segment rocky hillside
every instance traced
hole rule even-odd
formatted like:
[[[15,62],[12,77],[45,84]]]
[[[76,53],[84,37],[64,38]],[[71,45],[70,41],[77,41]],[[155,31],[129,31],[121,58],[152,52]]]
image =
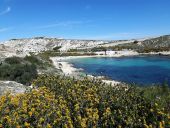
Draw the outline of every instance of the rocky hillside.
[[[3,57],[7,56],[6,57],[14,55],[20,56],[24,56],[30,53],[30,52],[34,52],[37,53],[42,51],[51,50],[56,47],[61,47],[60,50],[61,51],[66,51],[70,49],[80,49],[91,48],[101,46],[106,46],[119,44],[132,42],[131,40],[129,41],[111,41],[93,40],[69,40],[53,38],[37,37],[37,38],[19,39],[13,39],[8,41],[2,42],[1,41],[0,48],[0,56]]]
[[[119,44],[115,46],[109,47],[110,48],[114,50],[118,50],[129,49],[142,53],[157,52],[170,51],[170,35],[165,35],[163,36],[162,36],[154,38],[146,39],[141,41],[137,40],[129,43],[123,44]]]
[[[21,55],[25,55],[30,53],[31,52],[39,52],[53,49],[54,47],[61,46],[61,51],[66,51],[71,48],[86,47],[91,47],[95,45],[105,43],[101,41],[84,41],[72,40],[68,40],[52,38],[31,38],[29,39],[15,39],[4,42],[2,44],[0,47],[2,49],[1,54],[5,56],[9,56],[3,53],[7,52],[8,54],[10,50],[13,54]]]
[[[170,35],[164,35],[166,36],[161,36],[159,37],[146,40],[145,39],[142,43],[141,41],[142,46],[147,47],[157,48],[162,47],[170,47]]]
[[[125,48],[131,48],[135,50],[135,49],[150,48],[150,49],[154,48],[158,48],[162,47],[165,48],[170,47],[170,35],[165,35],[167,36],[162,36],[160,37],[147,39],[137,40],[137,43],[134,43],[135,40],[118,40],[112,41],[92,40],[71,40],[54,38],[50,38],[40,37],[24,39],[14,39],[0,43],[0,57],[3,58],[13,56],[23,56],[27,55],[32,52],[37,53],[44,51],[51,50],[56,47],[62,47],[58,50],[63,51],[67,51],[71,49],[85,49],[97,47],[108,47],[119,46]]]

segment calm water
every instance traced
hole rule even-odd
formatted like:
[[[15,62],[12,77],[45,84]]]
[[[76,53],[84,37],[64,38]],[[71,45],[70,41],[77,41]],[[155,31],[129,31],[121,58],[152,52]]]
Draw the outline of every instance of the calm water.
[[[170,86],[170,57],[154,56],[141,56],[137,57],[131,57],[111,58],[80,58],[68,60],[70,62],[77,68],[83,68],[85,73],[97,76],[98,75],[106,76],[114,80],[123,81],[123,82],[132,83],[143,84],[145,85],[155,83],[163,83],[166,81]]]

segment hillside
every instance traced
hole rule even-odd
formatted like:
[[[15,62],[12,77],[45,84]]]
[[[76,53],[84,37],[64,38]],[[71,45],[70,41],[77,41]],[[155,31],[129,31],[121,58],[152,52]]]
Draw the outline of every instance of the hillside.
[[[120,44],[114,47],[112,47],[112,49],[116,49],[120,50],[125,49],[131,49],[141,53],[156,52],[166,51],[170,51],[170,35],[166,35],[158,37],[155,38],[147,39],[143,41],[137,41],[137,40],[133,42],[124,44]]]
[[[12,53],[14,54],[23,56],[30,53],[31,52],[35,52],[35,53],[43,51],[51,50],[55,47],[61,46],[60,47],[62,48],[59,50],[64,51],[66,51],[70,49],[80,48],[84,48],[95,47],[100,44],[109,43],[108,41],[102,41],[84,40],[69,40],[53,38],[49,38],[39,37],[39,38],[21,39],[15,39],[7,41],[1,43],[0,47],[5,47],[4,51],[8,52],[9,51],[16,51]],[[5,56],[4,52],[1,51],[1,54]]]
[[[24,56],[30,53],[31,52],[38,53],[42,51],[52,50],[53,48],[57,47],[61,47],[60,50],[61,51],[67,51],[71,49],[87,49],[91,48],[104,46],[104,47],[117,45],[120,44],[124,44],[129,43],[135,41],[133,40],[123,40],[111,41],[93,40],[75,40],[63,39],[51,38],[39,37],[35,37],[37,38],[19,39],[13,39],[8,41],[2,42],[1,41],[0,48],[2,49],[0,52],[0,56],[3,57],[8,57],[14,55],[20,56]]]
[[[95,50],[100,50],[101,46],[103,49],[103,47],[110,50],[119,50],[128,49],[136,51],[142,53],[154,52],[165,51],[170,51],[170,35],[166,35],[164,36],[160,36],[160,37],[144,39],[136,40],[135,39],[131,40],[116,40],[112,41],[98,40],[74,40],[53,38],[39,37],[23,39],[12,39],[8,41],[2,42],[0,44],[0,58],[4,58],[8,57],[15,56],[23,57],[31,53],[35,53],[37,54],[43,51],[50,51],[57,47],[61,52],[72,51],[83,51],[83,49],[91,49],[100,48]]]

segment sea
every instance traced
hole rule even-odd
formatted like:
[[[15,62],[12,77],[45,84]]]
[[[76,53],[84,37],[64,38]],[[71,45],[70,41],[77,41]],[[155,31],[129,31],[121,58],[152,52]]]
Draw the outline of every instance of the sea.
[[[124,57],[120,57],[114,58],[116,57],[95,57],[79,58],[75,58],[67,60],[70,63],[76,68],[80,68],[83,69],[83,72],[90,75],[97,76],[104,76],[110,79],[127,83],[132,84],[144,85],[163,84],[165,83],[170,85],[170,57],[166,56],[157,56],[153,55],[155,56],[138,56]]]

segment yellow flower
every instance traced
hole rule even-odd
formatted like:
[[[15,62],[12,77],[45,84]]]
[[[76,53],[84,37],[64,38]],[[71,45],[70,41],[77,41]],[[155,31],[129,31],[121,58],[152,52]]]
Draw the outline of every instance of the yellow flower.
[[[47,128],[51,128],[53,127],[49,124],[47,124]]]
[[[80,121],[81,121],[81,117],[80,115],[76,118]]]
[[[164,128],[164,127],[162,122],[159,122],[159,128]]]
[[[32,112],[31,111],[28,113],[30,117],[31,115],[32,117]]]
[[[30,124],[26,122],[24,124],[25,127],[30,127]]]
[[[155,110],[151,109],[149,110],[152,112]]]
[[[149,128],[153,128],[151,123],[149,126]]]
[[[19,126],[19,125],[15,127],[17,128],[22,128]]]
[[[31,108],[31,111],[34,112],[35,110],[35,108]]]
[[[155,106],[158,106],[157,102],[156,104],[155,102]]]
[[[86,119],[84,119],[86,118],[82,119],[81,123],[81,127],[84,128],[88,127],[87,126],[86,123]]]
[[[150,127],[146,124],[144,124],[144,128],[148,128]]]
[[[39,120],[40,123],[43,123],[44,121],[45,120],[41,117]]]
[[[122,128],[121,125],[118,125],[118,128]]]

